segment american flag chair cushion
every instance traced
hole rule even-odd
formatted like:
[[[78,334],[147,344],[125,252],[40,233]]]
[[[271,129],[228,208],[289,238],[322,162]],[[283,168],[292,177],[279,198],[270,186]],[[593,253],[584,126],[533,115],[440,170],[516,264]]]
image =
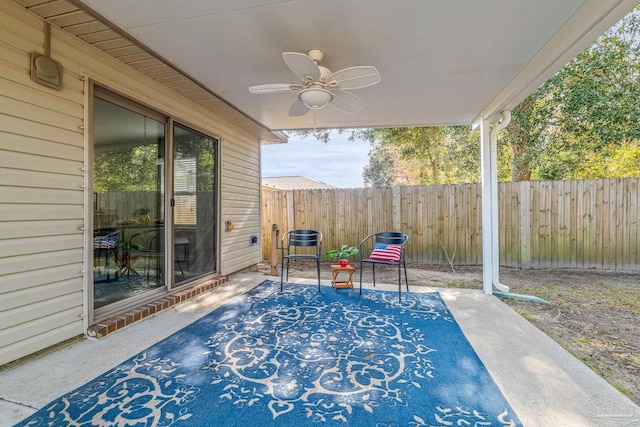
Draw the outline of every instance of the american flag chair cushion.
[[[94,238],[94,249],[114,249],[116,246],[118,238],[116,234],[112,234],[104,236],[99,236]]]
[[[378,243],[374,243],[374,249],[368,259],[380,261],[395,262],[400,262],[401,255],[403,248],[401,245],[389,245]]]

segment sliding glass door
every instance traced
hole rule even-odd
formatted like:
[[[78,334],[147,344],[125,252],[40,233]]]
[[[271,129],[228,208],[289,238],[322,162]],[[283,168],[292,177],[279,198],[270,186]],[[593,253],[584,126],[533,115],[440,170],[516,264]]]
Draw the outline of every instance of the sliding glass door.
[[[216,229],[217,225],[216,202],[216,173],[218,140],[177,124],[173,127],[173,187],[174,261],[174,282],[178,283],[216,271]]]
[[[165,252],[164,200],[165,195],[163,178],[166,132],[165,120],[134,105],[120,104],[107,94],[103,96],[98,95],[94,99],[93,192],[94,198],[93,283],[94,309],[100,309],[165,286],[164,262]]]
[[[219,140],[180,124],[176,124],[171,118],[105,89],[94,86],[93,113],[93,163],[92,168],[93,210],[93,320],[104,317],[201,277],[217,273],[217,176]]]

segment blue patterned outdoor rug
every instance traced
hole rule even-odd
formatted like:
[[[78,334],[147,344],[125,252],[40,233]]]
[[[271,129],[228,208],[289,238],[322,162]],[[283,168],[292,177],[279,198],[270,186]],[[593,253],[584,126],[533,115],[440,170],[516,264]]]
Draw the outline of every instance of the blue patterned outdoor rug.
[[[300,426],[320,423],[338,426],[521,426],[520,422],[464,336],[439,294],[405,294],[401,304],[396,292],[364,291],[361,297],[358,292],[337,292],[325,286],[320,293],[315,285],[287,284],[283,293],[278,282],[265,282],[92,381],[52,402],[18,425],[23,426],[269,426]]]

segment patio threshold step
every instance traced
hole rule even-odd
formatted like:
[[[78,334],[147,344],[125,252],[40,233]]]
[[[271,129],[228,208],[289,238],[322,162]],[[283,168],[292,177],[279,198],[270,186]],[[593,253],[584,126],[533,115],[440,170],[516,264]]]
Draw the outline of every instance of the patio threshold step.
[[[153,300],[147,301],[140,305],[131,308],[126,311],[109,318],[101,320],[87,329],[87,336],[93,338],[100,339],[111,333],[140,321],[146,318],[206,292],[210,291],[228,281],[228,276],[220,276],[186,289],[182,289],[170,294],[163,295]]]

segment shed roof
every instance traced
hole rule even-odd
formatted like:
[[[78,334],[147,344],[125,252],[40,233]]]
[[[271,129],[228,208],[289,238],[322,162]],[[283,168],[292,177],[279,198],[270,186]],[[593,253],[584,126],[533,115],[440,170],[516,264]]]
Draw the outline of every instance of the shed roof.
[[[281,177],[268,177],[262,179],[262,186],[279,190],[296,190],[319,189],[333,189],[334,187],[328,184],[302,176],[283,176]]]

